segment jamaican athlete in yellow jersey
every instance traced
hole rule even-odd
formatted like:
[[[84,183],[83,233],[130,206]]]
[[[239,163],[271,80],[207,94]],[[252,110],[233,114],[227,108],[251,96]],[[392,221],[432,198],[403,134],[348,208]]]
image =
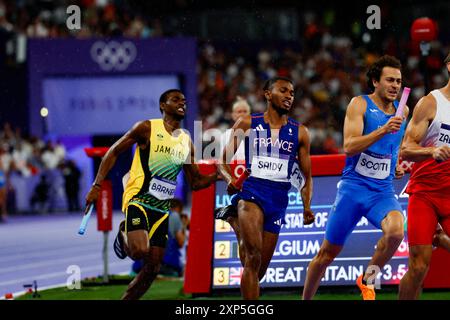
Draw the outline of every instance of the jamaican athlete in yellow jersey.
[[[174,136],[167,132],[162,119],[149,120],[151,123],[150,146],[144,150],[138,147],[135,152],[131,168],[129,172],[130,176],[124,191],[122,209],[125,213],[128,205],[132,204],[163,213],[167,213],[170,206],[170,199],[174,198],[177,177],[189,155],[190,149],[190,137],[181,129],[177,130]]]

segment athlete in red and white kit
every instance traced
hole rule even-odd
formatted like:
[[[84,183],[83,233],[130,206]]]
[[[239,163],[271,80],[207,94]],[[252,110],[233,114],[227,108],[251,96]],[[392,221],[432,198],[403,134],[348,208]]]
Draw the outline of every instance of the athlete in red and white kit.
[[[412,118],[407,128],[401,153],[403,159],[415,162],[406,191],[410,196],[408,206],[408,239],[410,251],[408,271],[400,282],[399,299],[419,299],[423,281],[428,271],[431,258],[433,245],[442,247],[450,251],[450,198],[450,81],[442,88],[432,91],[418,102],[414,110]],[[450,75],[450,53],[445,60],[446,67]]]

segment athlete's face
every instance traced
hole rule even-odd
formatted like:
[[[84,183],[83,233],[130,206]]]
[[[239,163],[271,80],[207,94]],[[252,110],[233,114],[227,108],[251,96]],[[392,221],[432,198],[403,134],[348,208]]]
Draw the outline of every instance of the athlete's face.
[[[161,104],[161,108],[164,110],[165,114],[170,115],[179,120],[180,120],[184,119],[186,110],[186,101],[185,97],[182,93],[178,92],[172,92],[170,93],[169,93],[167,98],[165,102]]]
[[[294,99],[294,87],[289,81],[279,80],[274,83],[270,89],[265,91],[265,96],[267,100],[271,103],[272,107],[282,114],[287,114],[290,110],[292,106]]]
[[[381,72],[380,81],[373,80],[373,83],[375,87],[375,92],[381,99],[390,101],[392,102],[397,99],[399,93],[401,88],[402,82],[402,77],[401,72],[399,69],[391,67],[384,67]]]

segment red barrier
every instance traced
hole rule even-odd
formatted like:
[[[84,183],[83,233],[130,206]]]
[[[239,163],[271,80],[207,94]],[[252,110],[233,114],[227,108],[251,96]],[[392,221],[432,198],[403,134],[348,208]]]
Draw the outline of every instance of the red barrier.
[[[213,214],[215,203],[215,183],[209,187],[198,191],[193,192],[189,242],[187,250],[187,262],[185,272],[184,291],[191,293],[209,293],[211,289],[211,274],[212,248],[214,224],[214,219]],[[217,171],[214,162],[203,162],[199,164],[199,169],[202,174],[209,174]]]
[[[104,180],[102,183],[99,197],[97,200],[96,209],[97,207],[97,231],[112,231],[112,214],[113,210],[112,205],[113,205],[112,196],[112,184],[111,180]]]
[[[187,262],[185,274],[184,290],[186,293],[199,294],[209,294],[211,290],[212,273],[211,275],[212,265],[214,221],[213,217],[215,194],[215,185],[200,191],[193,192],[190,236],[187,257]],[[442,249],[437,249],[433,253],[430,270],[424,284],[424,288],[450,288],[450,274],[447,269],[450,265],[450,254]],[[345,155],[340,154],[338,155],[327,155],[311,156],[312,176],[336,175],[340,175],[345,164]],[[204,162],[199,164],[200,171],[204,174],[212,173],[216,168],[214,162]],[[233,165],[235,175],[238,176],[242,173],[244,166],[238,164]]]

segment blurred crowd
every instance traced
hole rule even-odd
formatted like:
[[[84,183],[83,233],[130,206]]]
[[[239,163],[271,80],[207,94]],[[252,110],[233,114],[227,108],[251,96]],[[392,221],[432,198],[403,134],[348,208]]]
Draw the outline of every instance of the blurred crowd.
[[[0,0],[0,29],[35,38],[44,38],[49,37],[53,38],[68,37],[85,38],[90,37],[113,36],[138,37],[146,38],[163,35],[161,23],[159,18],[148,18],[139,14],[137,9],[132,8],[122,1],[92,0],[71,1],[63,0],[50,1],[40,0],[19,0],[15,1],[5,0]],[[75,4],[80,7],[82,14],[81,30],[72,31],[67,28],[66,21],[69,15],[66,11],[69,6]]]
[[[28,200],[28,212],[36,212],[45,213],[57,209],[66,209],[70,211],[79,210],[80,206],[78,198],[79,184],[81,173],[78,167],[72,160],[66,159],[66,151],[64,145],[58,141],[45,141],[36,137],[29,137],[22,134],[20,128],[12,128],[9,123],[5,123],[0,131],[0,178],[0,207],[1,219],[5,220],[8,212],[22,211],[17,208],[18,191],[23,196],[27,188],[31,187]],[[19,182],[25,182],[26,189],[21,190],[17,187]],[[66,197],[61,201],[55,197],[62,194]],[[56,201],[65,202],[61,204]]]

